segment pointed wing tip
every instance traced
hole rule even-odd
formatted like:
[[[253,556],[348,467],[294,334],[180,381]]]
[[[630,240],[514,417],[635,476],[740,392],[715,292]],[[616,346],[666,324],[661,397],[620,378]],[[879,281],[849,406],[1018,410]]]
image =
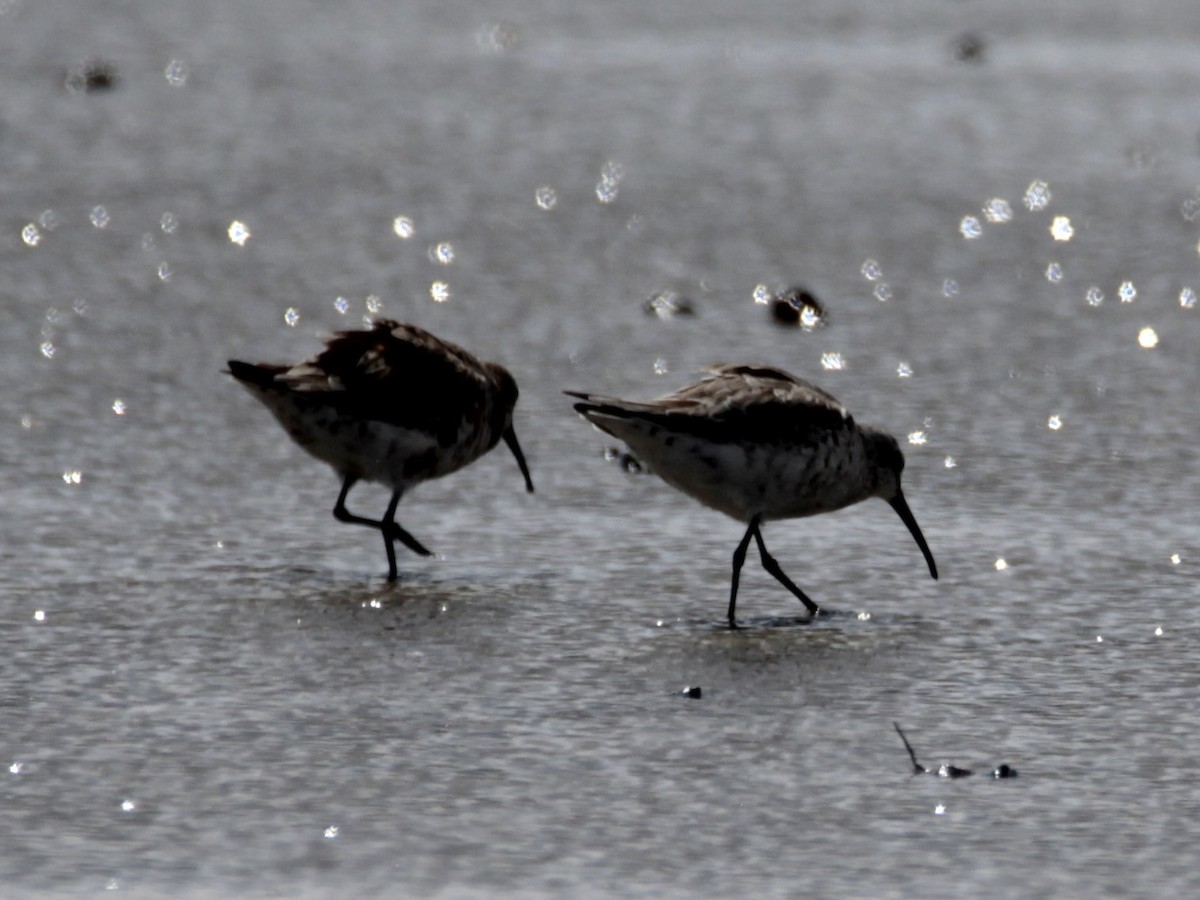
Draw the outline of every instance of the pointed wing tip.
[[[591,394],[575,391],[565,390],[561,392],[567,396],[575,398],[581,401],[572,405],[573,411],[588,419],[588,413],[595,411],[598,407],[598,402],[596,396]]]
[[[270,367],[248,363],[236,360],[227,360],[228,368],[222,371],[242,383],[246,384],[263,385],[272,383],[275,372]]]

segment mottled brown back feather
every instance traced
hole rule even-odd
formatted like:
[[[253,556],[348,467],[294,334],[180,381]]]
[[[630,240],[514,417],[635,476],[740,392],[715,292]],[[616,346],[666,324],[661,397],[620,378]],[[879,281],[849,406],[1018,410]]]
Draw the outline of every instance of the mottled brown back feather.
[[[819,388],[782,370],[771,367],[738,365],[713,368],[712,376],[654,401],[638,402],[567,392],[585,401],[574,406],[576,410],[597,424],[589,413],[618,418],[635,418],[680,434],[718,443],[747,442],[793,446],[804,446],[816,443],[831,431],[854,428],[853,419],[835,398]]]
[[[298,394],[311,396],[313,401],[332,406],[342,415],[433,433],[441,445],[448,446],[456,442],[463,421],[481,422],[488,406],[488,392],[498,390],[496,372],[500,367],[479,361],[468,352],[417,327],[388,320],[378,320],[370,331],[349,331],[336,334],[314,360],[288,371],[279,380]],[[516,400],[514,386],[510,403],[502,414],[507,416]]]
[[[345,331],[335,337],[311,364],[325,372],[343,389],[325,396],[344,415],[437,434],[439,444],[448,446],[456,441],[463,419],[481,420],[487,403],[488,373],[474,357],[461,348],[414,326],[380,319],[371,331]]]

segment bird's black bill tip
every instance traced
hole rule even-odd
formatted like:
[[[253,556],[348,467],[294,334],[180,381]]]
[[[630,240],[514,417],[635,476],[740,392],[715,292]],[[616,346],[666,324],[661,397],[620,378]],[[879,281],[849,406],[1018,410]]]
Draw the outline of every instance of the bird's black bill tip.
[[[928,564],[931,577],[936,580],[938,576],[936,564],[932,554],[914,517],[906,502],[902,493],[898,492],[889,502],[909,530],[923,554]]]
[[[514,456],[525,481],[527,493],[534,493],[534,487],[526,460],[516,437],[514,429],[510,426],[503,434],[503,438],[506,444],[509,448]]]

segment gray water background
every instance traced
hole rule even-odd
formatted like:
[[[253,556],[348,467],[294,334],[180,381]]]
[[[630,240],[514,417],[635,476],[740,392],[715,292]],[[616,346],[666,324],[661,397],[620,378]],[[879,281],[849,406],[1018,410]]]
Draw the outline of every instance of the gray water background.
[[[1196,351],[1200,314],[1178,298],[1199,284],[1200,10],[1189,2],[607,3],[4,2],[0,3],[0,224],[3,510],[0,520],[0,875],[6,896],[231,896],[1188,896],[1200,889],[1197,668]],[[738,524],[603,458],[607,441],[572,414],[564,387],[648,398],[687,383],[701,366],[727,360],[772,363],[813,379],[903,442],[906,492],[942,570],[936,583],[895,515],[875,501],[826,517],[769,524],[766,541],[787,572],[838,616],[805,625],[800,607],[752,558],[743,576],[740,633],[721,628]],[[378,536],[334,522],[335,475],[303,454],[222,370],[226,359],[301,360],[332,330],[358,325],[371,309],[425,326],[511,368],[523,390],[516,420],[538,490],[530,497],[505,450],[405,498],[400,520],[438,555],[401,558],[402,581],[388,586]],[[774,326],[754,290],[807,283],[829,307],[829,326],[810,333]],[[120,80],[111,92],[70,93],[63,72],[91,58],[112,61]],[[902,722],[923,761],[977,768],[960,781],[914,776],[891,722]],[[689,296],[698,314],[661,321],[642,307],[659,290]],[[955,60],[954,40],[969,30],[985,39],[981,61]],[[360,486],[351,507],[381,512],[387,493]],[[1052,192],[1044,210],[1022,202],[1036,179]],[[1012,220],[988,222],[982,207],[1006,199]],[[1021,771],[1016,781],[981,776],[999,762]],[[1055,216],[1070,218],[1070,241],[1051,236]]]

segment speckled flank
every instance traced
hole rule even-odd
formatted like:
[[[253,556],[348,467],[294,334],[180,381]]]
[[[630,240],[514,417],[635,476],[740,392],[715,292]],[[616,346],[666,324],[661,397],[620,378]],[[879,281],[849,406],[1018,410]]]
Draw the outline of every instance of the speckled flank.
[[[859,427],[831,396],[798,379],[777,377],[767,367],[727,367],[711,378],[651,403],[628,403],[608,398],[589,398],[580,411],[599,428],[620,439],[663,480],[707,505],[746,523],[756,514],[765,520],[807,516],[839,509],[870,497],[879,483],[866,435],[879,433],[875,429]]]

